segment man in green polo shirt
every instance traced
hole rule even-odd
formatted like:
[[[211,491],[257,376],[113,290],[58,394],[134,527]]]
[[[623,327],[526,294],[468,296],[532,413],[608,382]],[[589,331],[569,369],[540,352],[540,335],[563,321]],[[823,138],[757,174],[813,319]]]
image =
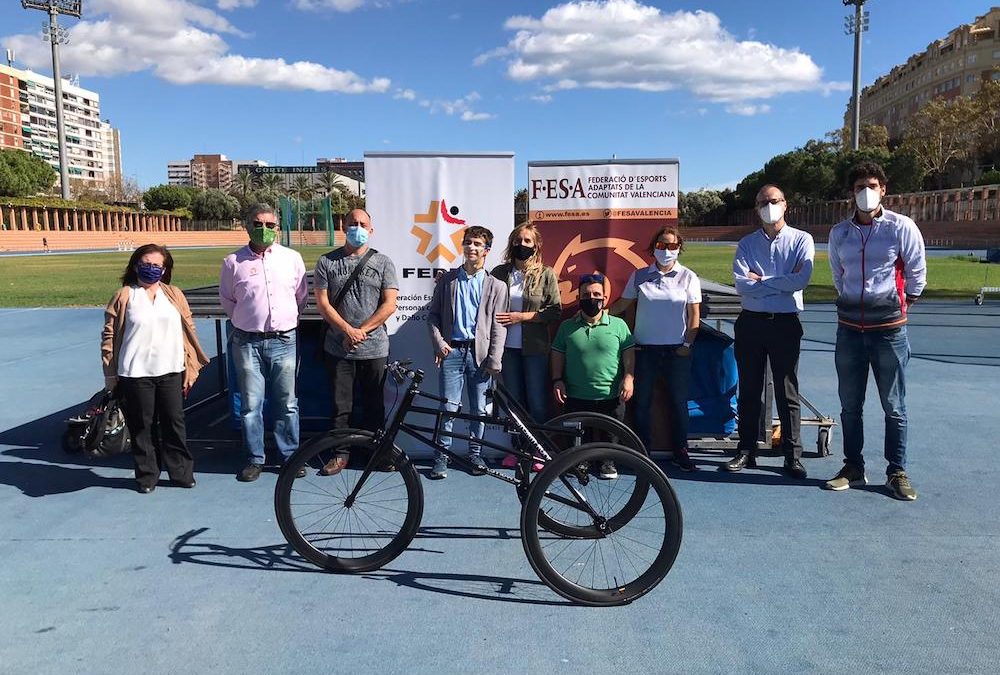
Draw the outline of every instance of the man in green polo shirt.
[[[595,273],[582,276],[579,283],[579,311],[560,325],[551,349],[551,369],[556,400],[565,406],[564,412],[590,411],[609,415],[624,420],[624,404],[633,396],[634,342],[628,326],[621,318],[610,315],[605,309],[605,278],[603,274]],[[619,476],[612,461],[605,461],[600,465],[598,477],[613,480]]]

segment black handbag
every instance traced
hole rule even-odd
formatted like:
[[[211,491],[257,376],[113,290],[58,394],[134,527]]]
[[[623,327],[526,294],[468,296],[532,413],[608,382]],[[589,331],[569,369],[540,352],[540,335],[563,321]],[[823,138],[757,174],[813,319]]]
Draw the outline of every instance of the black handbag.
[[[95,459],[107,457],[125,452],[130,449],[130,437],[118,398],[113,391],[103,390],[93,396],[88,402],[82,413],[66,420],[67,427],[63,436],[63,448],[68,453],[82,453],[90,458]]]

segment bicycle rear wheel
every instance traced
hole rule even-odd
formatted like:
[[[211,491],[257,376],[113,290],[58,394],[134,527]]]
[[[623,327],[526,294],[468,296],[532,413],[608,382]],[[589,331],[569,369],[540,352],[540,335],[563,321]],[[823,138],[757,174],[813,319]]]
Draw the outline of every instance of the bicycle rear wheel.
[[[649,455],[645,447],[634,432],[617,419],[603,414],[591,412],[574,412],[557,416],[544,424],[548,427],[563,427],[565,432],[546,432],[560,455],[575,450],[584,444],[596,441],[617,443],[643,455]],[[574,509],[559,508],[557,503],[553,502],[537,516],[541,527],[553,533],[568,537],[596,537],[599,533],[589,522],[581,525],[577,522],[579,512]],[[626,521],[634,515],[645,501],[649,485],[640,479],[629,484],[630,493],[618,502],[618,512],[614,514],[616,519]],[[582,462],[571,472],[573,481],[577,484],[585,485],[597,480],[596,471],[599,467],[588,462]],[[527,498],[528,490],[518,489],[518,495],[523,504]]]
[[[423,497],[419,476],[407,457],[399,448],[392,446],[388,457],[395,465],[397,471],[372,471],[352,503],[347,500],[363,476],[365,465],[375,448],[371,432],[350,429],[333,432],[315,439],[303,446],[287,461],[280,474],[275,489],[275,511],[279,526],[288,543],[301,555],[315,565],[334,572],[368,572],[384,566],[404,551],[415,535],[422,517]],[[322,468],[336,456],[352,452],[348,466],[334,476],[322,476]],[[307,472],[305,477],[296,479],[296,475],[303,466]],[[381,464],[385,458],[376,458],[376,465]]]
[[[622,446],[594,442],[555,457],[531,484],[521,515],[522,542],[529,562],[542,581],[559,594],[577,603],[594,606],[626,605],[654,588],[670,570],[680,548],[683,527],[680,505],[664,474],[650,459]],[[581,462],[613,460],[619,471],[619,478],[612,481],[592,481],[584,485],[577,481],[576,468]],[[542,523],[542,514],[559,509],[558,523],[572,524],[576,530],[587,532],[586,538],[559,536]],[[619,503],[633,496],[637,483],[645,486],[643,503],[627,518],[623,518]],[[584,501],[594,512],[593,516],[584,506]]]

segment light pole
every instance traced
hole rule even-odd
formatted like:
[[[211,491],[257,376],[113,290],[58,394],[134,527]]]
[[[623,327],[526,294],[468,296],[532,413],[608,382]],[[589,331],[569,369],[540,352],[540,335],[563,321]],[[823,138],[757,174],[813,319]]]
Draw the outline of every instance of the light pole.
[[[26,9],[35,9],[47,12],[49,16],[49,23],[43,26],[43,38],[51,43],[59,157],[61,192],[62,198],[68,200],[70,196],[64,118],[59,50],[59,45],[68,42],[67,31],[58,25],[57,15],[63,14],[77,18],[81,16],[82,0],[22,0],[22,7]]]
[[[859,150],[860,122],[860,87],[861,53],[862,44],[861,34],[868,30],[869,20],[869,13],[862,10],[866,0],[843,0],[844,6],[855,5],[855,14],[845,18],[844,25],[845,34],[849,35],[853,33],[854,37],[854,68],[852,106],[852,150]]]

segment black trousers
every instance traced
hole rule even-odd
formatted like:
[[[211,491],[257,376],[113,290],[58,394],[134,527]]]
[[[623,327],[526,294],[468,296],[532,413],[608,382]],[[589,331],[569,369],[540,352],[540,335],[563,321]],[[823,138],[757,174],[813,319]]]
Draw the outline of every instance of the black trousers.
[[[781,426],[781,448],[787,458],[800,458],[803,450],[801,440],[801,417],[797,371],[803,330],[797,314],[776,314],[771,318],[743,311],[737,318],[734,329],[735,343],[734,347],[739,379],[738,416],[739,452],[756,453],[759,434],[766,364],[769,360],[774,386],[774,398]]]
[[[620,421],[624,421],[625,406],[619,397],[601,400],[590,400],[567,397],[562,413],[583,412],[595,412],[610,416]],[[607,433],[590,431],[585,433],[582,442],[586,443],[598,441],[605,441],[615,443],[619,442],[618,437]]]
[[[171,479],[186,482],[193,480],[193,458],[187,447],[185,422],[183,406],[183,373],[173,373],[155,377],[119,378],[118,390],[123,400],[123,410],[131,438],[131,446],[135,467],[135,478],[141,486],[151,487],[157,483],[162,467],[166,469]]]
[[[362,429],[373,431],[383,428],[385,419],[385,409],[382,386],[382,379],[387,361],[386,357],[370,359],[353,360],[333,357],[327,353],[324,360],[330,383],[332,398],[332,406],[331,417],[333,430],[352,427],[351,421],[356,394],[361,405],[360,418],[355,424],[359,424]]]

